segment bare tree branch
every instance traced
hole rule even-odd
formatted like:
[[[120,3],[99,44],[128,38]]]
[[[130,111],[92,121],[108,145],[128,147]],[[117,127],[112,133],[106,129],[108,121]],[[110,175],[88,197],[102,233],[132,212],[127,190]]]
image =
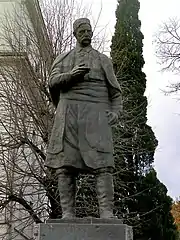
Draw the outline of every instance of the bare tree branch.
[[[0,212],[6,216],[6,224],[9,224],[8,228],[14,237],[18,234],[24,234],[26,230],[32,222],[39,223],[44,221],[48,218],[54,218],[61,216],[61,211],[59,203],[59,196],[57,190],[57,181],[55,173],[44,168],[44,161],[46,157],[46,149],[52,126],[55,110],[52,104],[48,89],[48,79],[50,67],[53,61],[57,55],[73,48],[75,44],[75,40],[73,34],[72,24],[75,19],[79,17],[87,17],[91,16],[91,9],[84,6],[75,0],[47,0],[41,1],[40,7],[37,0],[25,0],[24,5],[20,5],[11,12],[6,12],[0,22],[1,28],[0,39],[5,43],[3,48],[0,52],[0,106],[1,110],[0,123],[0,168],[1,172],[0,179]],[[103,49],[105,28],[99,32],[95,29],[93,44]]]
[[[155,40],[154,42],[156,51],[156,55],[159,60],[159,63],[162,67],[162,71],[170,71],[175,74],[179,74],[180,72],[180,19],[174,18],[175,19],[171,19],[166,23],[164,22],[160,27],[159,31],[158,32],[155,36]],[[175,82],[177,83],[170,83],[169,89],[165,92],[167,93],[171,93],[179,91],[179,82]]]

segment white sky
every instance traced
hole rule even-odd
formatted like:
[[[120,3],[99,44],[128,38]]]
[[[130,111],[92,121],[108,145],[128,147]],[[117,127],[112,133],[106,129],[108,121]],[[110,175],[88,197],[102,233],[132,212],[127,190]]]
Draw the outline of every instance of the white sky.
[[[142,25],[142,31],[144,35],[144,53],[145,63],[144,70],[147,76],[147,86],[146,95],[148,98],[149,103],[148,110],[148,124],[152,127],[159,142],[159,145],[155,154],[155,167],[158,173],[159,178],[167,187],[171,196],[176,197],[180,196],[180,148],[179,144],[180,140],[180,116],[177,114],[180,113],[180,102],[177,101],[176,96],[164,96],[160,89],[165,89],[165,88],[171,80],[177,78],[170,73],[161,73],[160,70],[161,67],[157,64],[157,60],[154,54],[154,51],[152,43],[154,39],[153,36],[158,29],[158,27],[163,21],[167,21],[171,17],[179,17],[180,0],[140,0],[141,7],[139,15]],[[101,8],[101,1],[103,6],[99,25],[105,25],[109,23],[108,27],[110,36],[113,34],[113,28],[116,21],[115,16],[115,12],[117,4],[117,0],[83,0],[89,4],[92,4],[92,13],[95,19],[96,19]]]

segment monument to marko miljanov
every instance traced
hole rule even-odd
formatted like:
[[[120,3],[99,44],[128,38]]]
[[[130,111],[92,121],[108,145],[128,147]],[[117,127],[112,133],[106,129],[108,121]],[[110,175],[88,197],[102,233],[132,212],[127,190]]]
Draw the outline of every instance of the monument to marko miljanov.
[[[91,25],[89,19],[85,18],[80,18],[75,21],[73,25],[74,35],[77,41],[76,47],[71,51],[58,55],[53,64],[49,80],[49,88],[52,100],[56,108],[56,114],[47,152],[47,156],[45,164],[46,167],[55,169],[58,177],[58,188],[60,196],[60,203],[62,210],[62,219],[55,219],[49,220],[44,224],[40,224],[39,234],[37,236],[42,240],[95,240],[117,240],[132,240],[132,229],[114,216],[113,211],[113,198],[114,194],[113,177],[114,166],[112,132],[111,128],[118,120],[121,115],[122,109],[122,100],[120,87],[113,70],[113,66],[111,60],[105,55],[92,48],[91,41],[93,34]],[[79,173],[94,174],[96,179],[96,187],[99,206],[99,219],[88,218],[80,219],[76,218],[75,212],[76,190],[76,178]]]

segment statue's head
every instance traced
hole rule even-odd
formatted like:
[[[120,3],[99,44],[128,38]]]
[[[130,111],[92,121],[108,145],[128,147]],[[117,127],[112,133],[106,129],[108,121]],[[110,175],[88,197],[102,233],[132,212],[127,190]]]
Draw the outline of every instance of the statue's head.
[[[76,20],[75,21],[73,25],[73,31],[74,35],[76,38],[79,44],[83,47],[85,47],[91,44],[91,40],[93,35],[91,24],[89,19],[85,18],[81,18]]]

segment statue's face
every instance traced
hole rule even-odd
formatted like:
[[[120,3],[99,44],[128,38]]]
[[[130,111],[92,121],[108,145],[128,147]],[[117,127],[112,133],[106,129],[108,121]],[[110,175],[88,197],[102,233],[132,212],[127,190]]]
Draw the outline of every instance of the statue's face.
[[[91,40],[93,35],[91,26],[88,24],[81,24],[78,28],[75,33],[75,36],[79,44],[84,47],[89,45],[91,44]]]

